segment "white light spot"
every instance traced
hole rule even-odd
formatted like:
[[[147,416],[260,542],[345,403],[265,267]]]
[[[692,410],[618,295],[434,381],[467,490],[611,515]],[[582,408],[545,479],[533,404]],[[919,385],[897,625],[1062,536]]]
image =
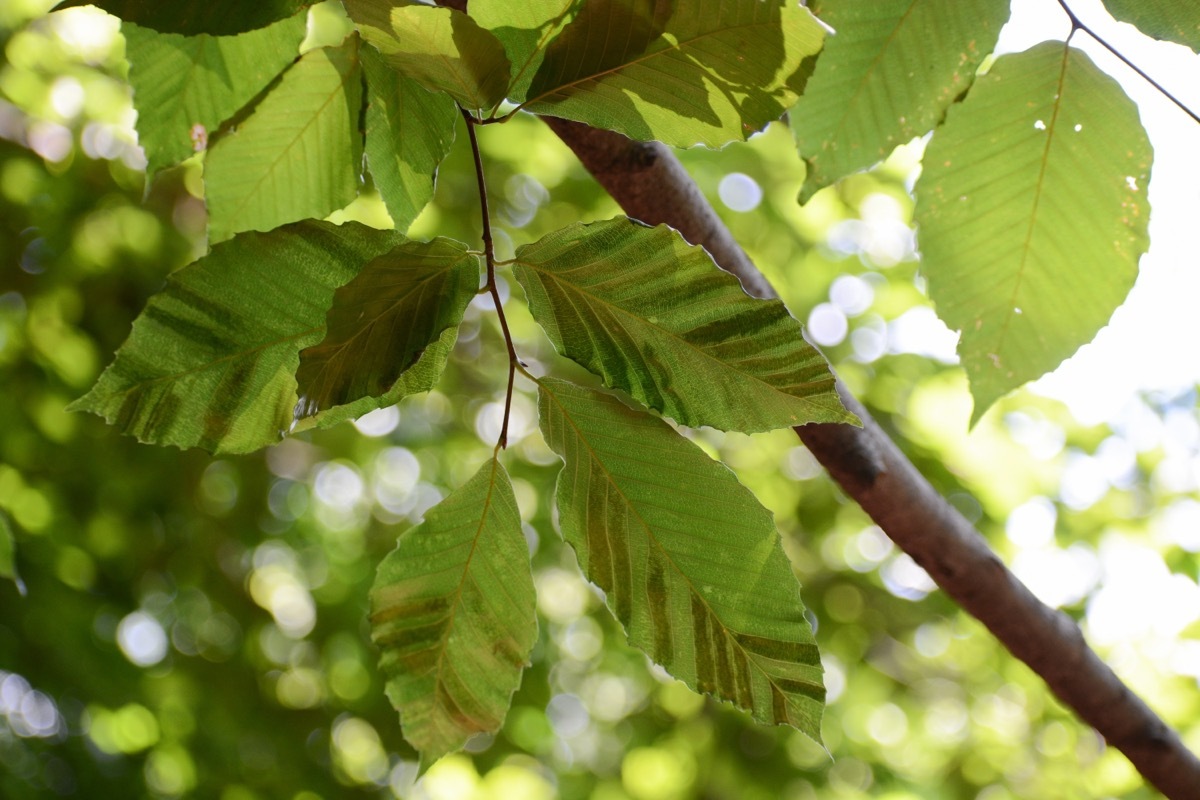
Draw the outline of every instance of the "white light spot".
[[[327,463],[319,467],[314,486],[314,492],[318,500],[324,504],[339,510],[351,511],[362,497],[364,490],[363,480],[355,469],[349,465],[338,463]]]
[[[1055,505],[1047,497],[1037,496],[1014,509],[1010,514],[1006,523],[1006,535],[1013,543],[1022,548],[1042,547],[1053,543],[1057,513]]]
[[[1082,129],[1082,124],[1077,124],[1073,127],[1075,132],[1080,132]]]
[[[870,307],[874,299],[874,289],[868,282],[857,276],[851,275],[844,275],[837,277],[831,286],[829,293],[831,301],[843,311],[845,315],[852,317],[863,313]]]
[[[142,611],[136,611],[123,618],[117,627],[117,642],[122,652],[128,660],[136,665],[146,667],[152,666],[163,660],[167,654],[168,640],[164,629],[154,617]]]
[[[355,420],[353,424],[363,435],[370,437],[382,437],[392,432],[400,423],[400,413],[398,407],[394,405],[374,410]]]
[[[808,325],[809,333],[814,342],[820,345],[831,346],[838,344],[843,341],[848,331],[848,323],[845,313],[838,307],[830,303],[822,303],[813,308],[808,319]]]
[[[84,89],[77,79],[67,76],[62,76],[55,80],[50,91],[50,103],[57,114],[64,119],[68,120],[75,117],[82,111],[85,98]]]
[[[568,738],[583,732],[588,726],[590,719],[588,712],[580,698],[572,694],[562,693],[554,696],[547,705],[546,710],[547,717],[555,731],[561,737]]]
[[[1039,119],[1034,122],[1034,128],[1038,130],[1046,130],[1046,126],[1043,120]]]
[[[718,188],[718,194],[722,202],[733,211],[746,212],[754,210],[761,202],[764,193],[757,182],[746,174],[736,172],[726,175],[720,182]]]
[[[1138,191],[1138,185],[1135,177],[1131,176],[1126,176],[1125,180],[1127,185],[1130,190],[1135,192]]]

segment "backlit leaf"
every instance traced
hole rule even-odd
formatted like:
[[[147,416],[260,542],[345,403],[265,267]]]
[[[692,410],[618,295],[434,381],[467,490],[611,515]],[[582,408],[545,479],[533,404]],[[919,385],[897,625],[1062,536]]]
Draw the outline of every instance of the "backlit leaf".
[[[381,562],[371,594],[371,636],[381,650],[380,667],[386,679],[386,694],[400,714],[404,737],[420,752],[423,765],[461,747],[471,734],[496,731],[501,726],[537,635],[534,589],[527,547],[513,490],[504,468],[494,459],[484,464],[474,477],[428,512],[425,522],[401,535],[396,549]]]
[[[607,604],[624,626],[630,641],[689,686],[737,705],[764,723],[788,723],[817,741],[825,693],[818,651],[800,599],[799,587],[769,513],[723,464],[715,461],[659,419],[627,407],[610,396],[559,380],[541,380],[539,403],[541,429],[549,446],[565,460],[555,493],[563,535],[574,548],[587,577],[604,591]]]
[[[1195,51],[1200,52],[1200,5],[1192,0],[1103,0],[1105,7],[1114,18],[1135,25],[1144,33],[1156,39],[1171,41],[1185,45]]]
[[[210,241],[219,242],[242,230],[266,231],[288,222],[323,217],[348,204],[356,196],[361,168],[362,137],[359,130],[362,84],[355,36],[342,46],[312,50],[296,62],[242,123],[221,135],[206,155],[204,173]]]
[[[663,0],[589,0],[549,46],[528,91],[526,110],[584,122],[644,141],[654,139],[682,148],[698,144],[715,147],[746,138],[780,116],[796,100],[811,70],[810,60],[820,49],[825,31],[809,12],[794,0],[725,0],[674,2]]]
[[[584,0],[523,0],[519,3],[508,0],[472,0],[469,7],[470,16],[482,27],[492,32],[503,45],[511,66],[511,77],[507,97],[515,103],[525,99],[527,89],[544,57],[546,45],[562,28],[582,5]]]
[[[844,176],[883,160],[895,147],[929,131],[941,120],[947,108],[970,86],[981,62],[992,50],[1009,12],[1009,0],[822,0],[809,7],[838,33],[828,39],[803,96],[788,115],[808,171],[800,199],[805,202],[814,193]]]
[[[1147,248],[1147,182],[1152,154],[1135,107],[1116,83],[1097,68],[1085,54],[1060,42],[1046,42],[1022,53],[1000,57],[960,106],[953,107],[927,148],[915,194],[922,268],[939,315],[949,326],[962,331],[958,348],[975,398],[974,423],[998,397],[1056,367],[1104,326],[1133,285],[1140,256]]]
[[[361,54],[367,89],[365,155],[376,186],[397,229],[404,232],[432,198],[437,168],[451,148],[459,115],[456,105],[448,95],[430,92],[415,81],[387,67],[373,48],[362,48]]]
[[[302,352],[297,377],[300,395],[296,417],[307,416],[331,407],[386,393],[403,373],[448,329],[457,328],[479,285],[480,260],[463,245],[443,238],[428,242],[409,241],[370,261],[354,279],[337,290],[327,317],[325,339]]]
[[[130,63],[129,80],[133,88],[139,141],[146,154],[150,175],[206,148],[207,137],[261,91],[298,56],[299,45],[305,35],[307,15],[302,13],[263,29],[237,36],[212,36],[205,34],[190,37],[160,33],[128,23],[122,26]]]
[[[501,42],[466,14],[449,9],[417,5],[392,7],[390,0],[345,0],[346,9],[363,37],[380,51],[388,65],[416,80],[433,91],[445,91],[467,109],[488,109],[503,101],[508,84],[510,67]]]
[[[58,4],[57,9],[81,6],[95,6],[126,21],[161,32],[188,35],[206,34],[223,36],[237,34],[266,27],[280,20],[294,16],[297,12],[313,4],[312,0],[177,0],[71,0]]]
[[[295,374],[301,350],[323,339],[325,315],[337,287],[349,281],[364,264],[402,241],[398,234],[374,230],[354,222],[340,227],[321,222],[303,222],[264,234],[248,233],[213,248],[208,256],[175,272],[136,319],[129,337],[91,391],[71,407],[99,414],[122,431],[148,443],[204,448],[216,452],[246,452],[277,442],[290,423],[297,400]]]
[[[750,299],[735,277],[718,269],[704,249],[690,245],[668,226],[649,227],[622,217],[602,222],[572,225],[517,249],[514,273],[529,298],[530,310],[560,352],[602,377],[607,385],[624,390],[640,402],[686,425],[752,432],[816,422],[852,422],[836,395],[833,377],[823,356],[803,339],[801,326],[779,301]]]

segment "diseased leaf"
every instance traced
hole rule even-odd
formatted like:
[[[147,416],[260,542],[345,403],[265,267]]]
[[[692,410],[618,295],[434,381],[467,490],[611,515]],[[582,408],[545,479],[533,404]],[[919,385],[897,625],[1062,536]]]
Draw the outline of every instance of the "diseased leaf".
[[[423,766],[460,747],[474,734],[499,730],[537,637],[533,579],[516,500],[505,469],[493,458],[465,484],[428,512],[425,522],[401,535],[397,548],[381,562],[371,594],[371,637],[381,650],[380,668],[387,680],[386,693],[400,714],[404,736],[420,753]]]
[[[213,248],[211,254],[171,275],[164,290],[150,299],[113,361],[89,393],[70,407],[95,413],[144,442],[235,453],[246,452],[277,442],[290,423],[297,400],[295,374],[301,350],[323,339],[325,315],[337,287],[349,281],[361,266],[404,240],[397,233],[374,230],[353,222],[341,226],[311,221],[284,227],[266,234],[248,233]]]
[[[951,104],[970,86],[981,61],[991,52],[1009,12],[1009,0],[821,0],[808,6],[838,33],[829,38],[803,95],[788,114],[800,151],[809,166],[800,200],[805,203],[815,192],[845,176],[882,160],[896,147],[935,128]]]
[[[362,157],[362,139],[359,127],[362,85],[355,36],[339,47],[311,50],[284,73],[280,82],[265,96],[245,121],[221,135],[206,155],[204,173],[211,242],[220,242],[243,230],[266,231],[288,222],[323,217],[348,204],[356,196]]]
[[[1200,5],[1191,0],[1103,0],[1105,7],[1114,18],[1134,25],[1147,35],[1157,39],[1171,41],[1184,45],[1200,53]]]
[[[607,385],[624,390],[640,402],[686,425],[752,432],[817,422],[846,422],[855,420],[842,406],[834,388],[834,378],[823,356],[803,339],[802,328],[781,303],[747,297],[735,277],[718,269],[704,249],[687,244],[678,233],[663,225],[651,228],[623,217],[602,222],[568,226],[516,251],[514,274],[526,292],[531,312],[559,351],[603,378]]]
[[[1136,109],[1117,84],[1097,68],[1085,54],[1060,42],[1046,42],[1022,53],[1000,57],[960,106],[953,107],[926,150],[915,210],[924,274],[941,319],[962,332],[958,348],[975,397],[974,424],[994,401],[1012,389],[1055,368],[1104,326],[1134,284],[1140,255],[1146,250],[1149,208],[1145,194],[1152,153]]]
[[[735,704],[763,723],[788,723],[818,742],[825,692],[816,644],[801,602],[798,585],[769,514],[729,470],[655,417],[630,409],[612,397],[562,381],[543,378],[539,387],[540,426],[549,446],[565,460],[555,493],[563,535],[576,551],[586,576],[604,591],[607,604],[625,628],[630,641],[690,687]]]
[[[470,16],[482,27],[493,33],[503,46],[511,66],[511,75],[507,95],[509,100],[519,103],[525,99],[527,90],[545,54],[545,47],[570,19],[583,5],[585,0],[523,0],[519,3],[508,0],[472,0],[469,7]]]
[[[213,36],[205,34],[190,37],[161,33],[129,23],[122,25],[130,64],[129,81],[133,88],[139,141],[146,154],[149,175],[205,149],[208,136],[265,88],[286,67],[298,57],[298,50],[306,30],[306,12],[259,30],[236,36]]]
[[[294,16],[299,11],[313,4],[312,0],[192,0],[70,0],[58,4],[55,10],[83,6],[95,6],[126,21],[161,32],[188,35],[206,34],[219,36],[232,35],[263,28],[280,20]]]
[[[504,99],[510,74],[509,63],[500,41],[466,14],[449,9],[418,5],[393,7],[391,0],[345,0],[346,9],[363,37],[380,51],[387,64],[434,91],[444,91],[469,110],[490,109]]]
[[[415,81],[387,67],[373,48],[362,48],[361,54],[367,89],[365,151],[367,162],[379,192],[397,229],[405,231],[433,197],[437,168],[451,148],[459,115],[454,101],[446,94],[429,92]]]
[[[295,415],[301,417],[367,397],[382,396],[443,332],[457,328],[479,285],[480,259],[460,243],[439,238],[431,242],[406,242],[369,262],[355,278],[337,290],[327,316],[325,339],[301,352],[297,378],[300,396]]]
[[[656,139],[681,148],[699,144],[713,147],[748,138],[793,105],[811,72],[810,60],[821,48],[824,30],[805,8],[793,0],[714,0],[710,2],[671,3],[666,0],[589,0],[548,47],[528,91],[527,111],[565,118],[616,131],[642,141]]]

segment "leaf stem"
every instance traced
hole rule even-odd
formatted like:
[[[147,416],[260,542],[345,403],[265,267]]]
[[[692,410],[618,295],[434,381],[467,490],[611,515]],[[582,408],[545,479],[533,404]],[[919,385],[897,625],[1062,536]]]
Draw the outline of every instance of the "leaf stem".
[[[1185,113],[1195,122],[1200,123],[1200,116],[1149,75],[1141,68],[1082,21],[1068,5],[1066,0],[1056,0],[1067,16],[1072,26],[1072,34],[1078,30],[1082,30],[1098,43],[1152,86],[1161,94]]]
[[[475,130],[475,125],[483,124],[465,109],[460,109],[467,124],[468,136],[474,160],[480,203],[482,226],[482,235],[486,268],[486,283],[484,289],[490,292],[505,341],[509,357],[508,378],[502,425],[495,451],[506,448],[516,370],[519,363],[499,292],[496,279],[494,249],[483,164]]]

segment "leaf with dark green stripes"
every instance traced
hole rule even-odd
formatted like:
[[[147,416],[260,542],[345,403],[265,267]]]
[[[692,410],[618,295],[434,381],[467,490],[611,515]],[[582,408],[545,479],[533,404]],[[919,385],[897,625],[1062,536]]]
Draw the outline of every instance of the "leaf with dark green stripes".
[[[248,233],[213,248],[211,254],[171,275],[164,290],[153,297],[135,322],[129,337],[91,391],[71,407],[96,413],[143,442],[208,449],[217,452],[246,452],[277,442],[290,424],[297,400],[295,375],[301,349],[322,340],[325,316],[337,287],[349,281],[363,265],[404,240],[397,233],[373,230],[354,222],[340,226],[319,222],[304,222],[281,228],[266,234]]]
[[[811,60],[823,46],[824,30],[807,9],[794,0],[714,0],[710,2],[672,3],[649,0],[587,0],[569,24],[546,46],[544,57],[528,89],[525,108],[532,112],[570,119],[619,132],[643,142],[654,139],[682,148],[702,144],[713,148],[744,139],[778,118],[795,102],[811,72]]]
[[[452,146],[459,113],[454,101],[447,94],[430,92],[415,81],[389,68],[373,48],[362,48],[360,53],[366,81],[367,102],[365,142],[366,160],[375,183],[397,230],[405,231],[433,197],[437,168]]]
[[[1200,5],[1193,0],[1103,0],[1105,7],[1114,18],[1134,25],[1145,34],[1152,38],[1180,43],[1200,53]]]
[[[404,736],[420,753],[423,767],[459,748],[472,734],[499,730],[537,637],[534,589],[528,553],[514,492],[504,468],[493,458],[466,483],[428,512],[425,522],[401,535],[396,548],[380,564],[371,594],[371,634],[380,651],[380,668],[385,678],[387,695],[400,714]]]
[[[289,17],[313,4],[312,0],[187,0],[70,0],[57,4],[56,9],[84,6],[95,6],[126,21],[161,32],[188,35],[206,34],[215,35],[233,35],[262,28]]]
[[[147,157],[149,175],[205,149],[208,135],[263,90],[286,67],[295,60],[306,29],[305,12],[267,27],[239,36],[212,36],[204,34],[190,37],[161,33],[129,23],[122,26],[130,68],[129,81],[133,88],[138,139]]]
[[[204,176],[211,242],[222,241],[241,231],[265,231],[289,222],[324,217],[348,204],[357,194],[362,157],[362,137],[359,129],[362,89],[356,36],[341,46],[310,51],[284,73],[282,78],[238,126],[221,134],[205,157]]]
[[[1044,42],[1028,51],[1000,57],[960,105],[953,108],[928,145],[916,189],[915,213],[924,274],[940,318],[962,333],[958,347],[975,402],[973,424],[994,401],[1016,387],[1057,367],[1103,327],[1134,285],[1140,256],[1146,251],[1149,208],[1146,192],[1152,152],[1133,102],[1084,53],[1061,42]]]
[[[846,422],[855,420],[840,404],[827,362],[803,337],[801,326],[779,301],[756,300],[746,295],[735,277],[718,269],[705,249],[687,244],[677,232],[665,226],[649,227],[623,217],[601,222],[568,226],[516,251],[515,274],[529,298],[530,310],[559,351],[648,406],[685,425],[753,432],[817,422]]]
[[[688,686],[737,705],[764,723],[787,723],[820,742],[820,720],[825,696],[820,659],[795,578],[770,515],[728,469],[655,417],[629,408],[611,396],[555,379],[540,380],[539,409],[541,429],[548,444],[565,462],[555,493],[563,536],[573,546],[586,576],[604,591],[607,604],[626,629],[629,640]]]
[[[460,243],[440,238],[430,242],[407,242],[370,261],[352,281],[338,289],[327,317],[325,339],[301,352],[297,378],[300,396],[295,415],[301,417],[367,397],[383,395],[441,334],[458,326],[479,285],[480,259]]]

